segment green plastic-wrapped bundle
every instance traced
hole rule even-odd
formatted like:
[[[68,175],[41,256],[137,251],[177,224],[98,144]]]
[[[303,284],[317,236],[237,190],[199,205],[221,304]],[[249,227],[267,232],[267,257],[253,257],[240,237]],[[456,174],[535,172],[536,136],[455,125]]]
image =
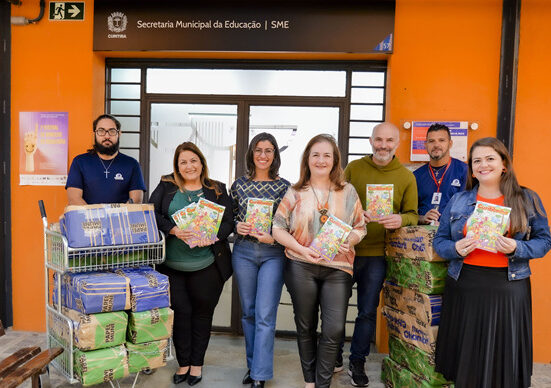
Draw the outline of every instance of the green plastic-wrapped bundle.
[[[388,357],[383,358],[381,378],[386,387],[391,388],[437,388],[435,387],[449,388],[453,387],[453,384],[431,384],[422,378],[396,363]]]
[[[429,262],[421,260],[392,257],[387,257],[387,280],[397,285],[427,294],[442,294],[444,290],[445,280],[447,273],[447,263],[439,262]]]
[[[451,384],[439,373],[435,371],[434,356],[427,353],[415,346],[399,339],[391,335],[389,338],[389,342],[390,356],[392,360],[404,367],[416,375],[420,376],[430,384],[438,386],[445,384]]]
[[[86,351],[116,346],[124,343],[126,339],[126,335],[128,316],[124,311],[90,314],[83,314],[74,310],[64,308],[63,313],[73,321],[74,345],[80,349]]]
[[[133,343],[142,343],[160,340],[171,337],[174,317],[174,313],[172,309],[168,308],[155,309],[139,312],[129,312],[129,318],[128,331],[127,340]]]
[[[134,373],[139,372],[145,369],[155,369],[166,365],[168,339],[158,341],[154,341],[145,343],[135,344],[128,342],[126,344],[128,352],[129,373]]]
[[[85,352],[76,349],[74,356],[74,371],[84,386],[88,386],[119,379],[128,376],[129,372],[128,367],[128,360],[125,345],[119,345],[119,346]]]

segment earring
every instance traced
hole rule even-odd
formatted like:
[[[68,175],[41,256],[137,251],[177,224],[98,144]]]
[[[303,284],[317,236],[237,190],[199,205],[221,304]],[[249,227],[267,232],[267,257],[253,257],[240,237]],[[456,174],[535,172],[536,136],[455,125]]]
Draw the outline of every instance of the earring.
[[[472,177],[475,178],[475,174],[473,172]]]
[[[503,173],[506,173],[507,172],[507,168],[505,166],[502,170]]]

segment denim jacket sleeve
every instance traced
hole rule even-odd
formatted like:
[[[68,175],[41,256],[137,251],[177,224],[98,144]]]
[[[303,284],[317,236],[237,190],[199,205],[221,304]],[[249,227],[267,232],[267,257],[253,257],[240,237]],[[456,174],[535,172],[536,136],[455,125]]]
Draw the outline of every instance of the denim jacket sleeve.
[[[451,198],[440,217],[440,224],[433,242],[433,246],[439,256],[447,260],[454,260],[463,259],[456,250],[455,245],[456,240],[453,239],[451,222],[452,218],[451,210],[457,202],[462,193],[461,192],[456,194]]]
[[[511,260],[524,260],[544,257],[543,256],[551,249],[551,236],[546,213],[541,200],[535,192],[525,189],[525,195],[532,194],[534,203],[533,210],[528,212],[528,221],[530,229],[529,233],[517,233],[514,237],[517,243],[517,247],[513,254],[508,255]],[[536,204],[539,204],[539,208],[543,210],[543,215],[538,213],[536,210]]]

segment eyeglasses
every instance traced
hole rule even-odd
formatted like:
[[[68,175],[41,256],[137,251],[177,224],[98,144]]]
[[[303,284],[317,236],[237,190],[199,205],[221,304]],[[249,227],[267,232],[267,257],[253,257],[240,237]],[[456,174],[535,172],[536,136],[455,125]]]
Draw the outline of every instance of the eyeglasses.
[[[114,128],[107,130],[103,128],[99,128],[94,131],[97,135],[101,136],[105,136],[107,133],[111,136],[116,136],[120,131]]]
[[[266,149],[257,148],[254,150],[254,154],[258,156],[262,155],[263,153],[267,156],[270,157],[274,155],[274,149],[270,148]]]

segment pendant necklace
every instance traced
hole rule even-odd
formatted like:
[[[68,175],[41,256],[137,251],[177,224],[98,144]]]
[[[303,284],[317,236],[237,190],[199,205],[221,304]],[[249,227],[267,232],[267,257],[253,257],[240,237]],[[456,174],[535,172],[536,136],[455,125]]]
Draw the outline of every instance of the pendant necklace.
[[[99,155],[98,156],[98,157],[104,169],[105,177],[107,179],[108,179],[109,169],[113,163],[116,157],[112,159],[108,166],[106,167],[103,161]]]
[[[202,191],[193,195],[197,197],[197,200],[195,201],[193,201],[192,196],[190,193],[192,191],[188,191],[184,186],[183,191],[183,195],[184,193],[187,197],[190,204],[195,202],[201,197],[202,197]],[[197,189],[199,190],[192,190],[194,191],[198,191],[202,189]]]
[[[318,197],[316,191],[312,185],[312,190],[316,199],[318,212],[320,213],[320,217],[319,219],[321,224],[323,224],[327,221],[329,212],[328,206],[328,202],[331,195],[331,190],[329,189],[328,195],[326,200],[324,204],[322,205],[321,205]]]

